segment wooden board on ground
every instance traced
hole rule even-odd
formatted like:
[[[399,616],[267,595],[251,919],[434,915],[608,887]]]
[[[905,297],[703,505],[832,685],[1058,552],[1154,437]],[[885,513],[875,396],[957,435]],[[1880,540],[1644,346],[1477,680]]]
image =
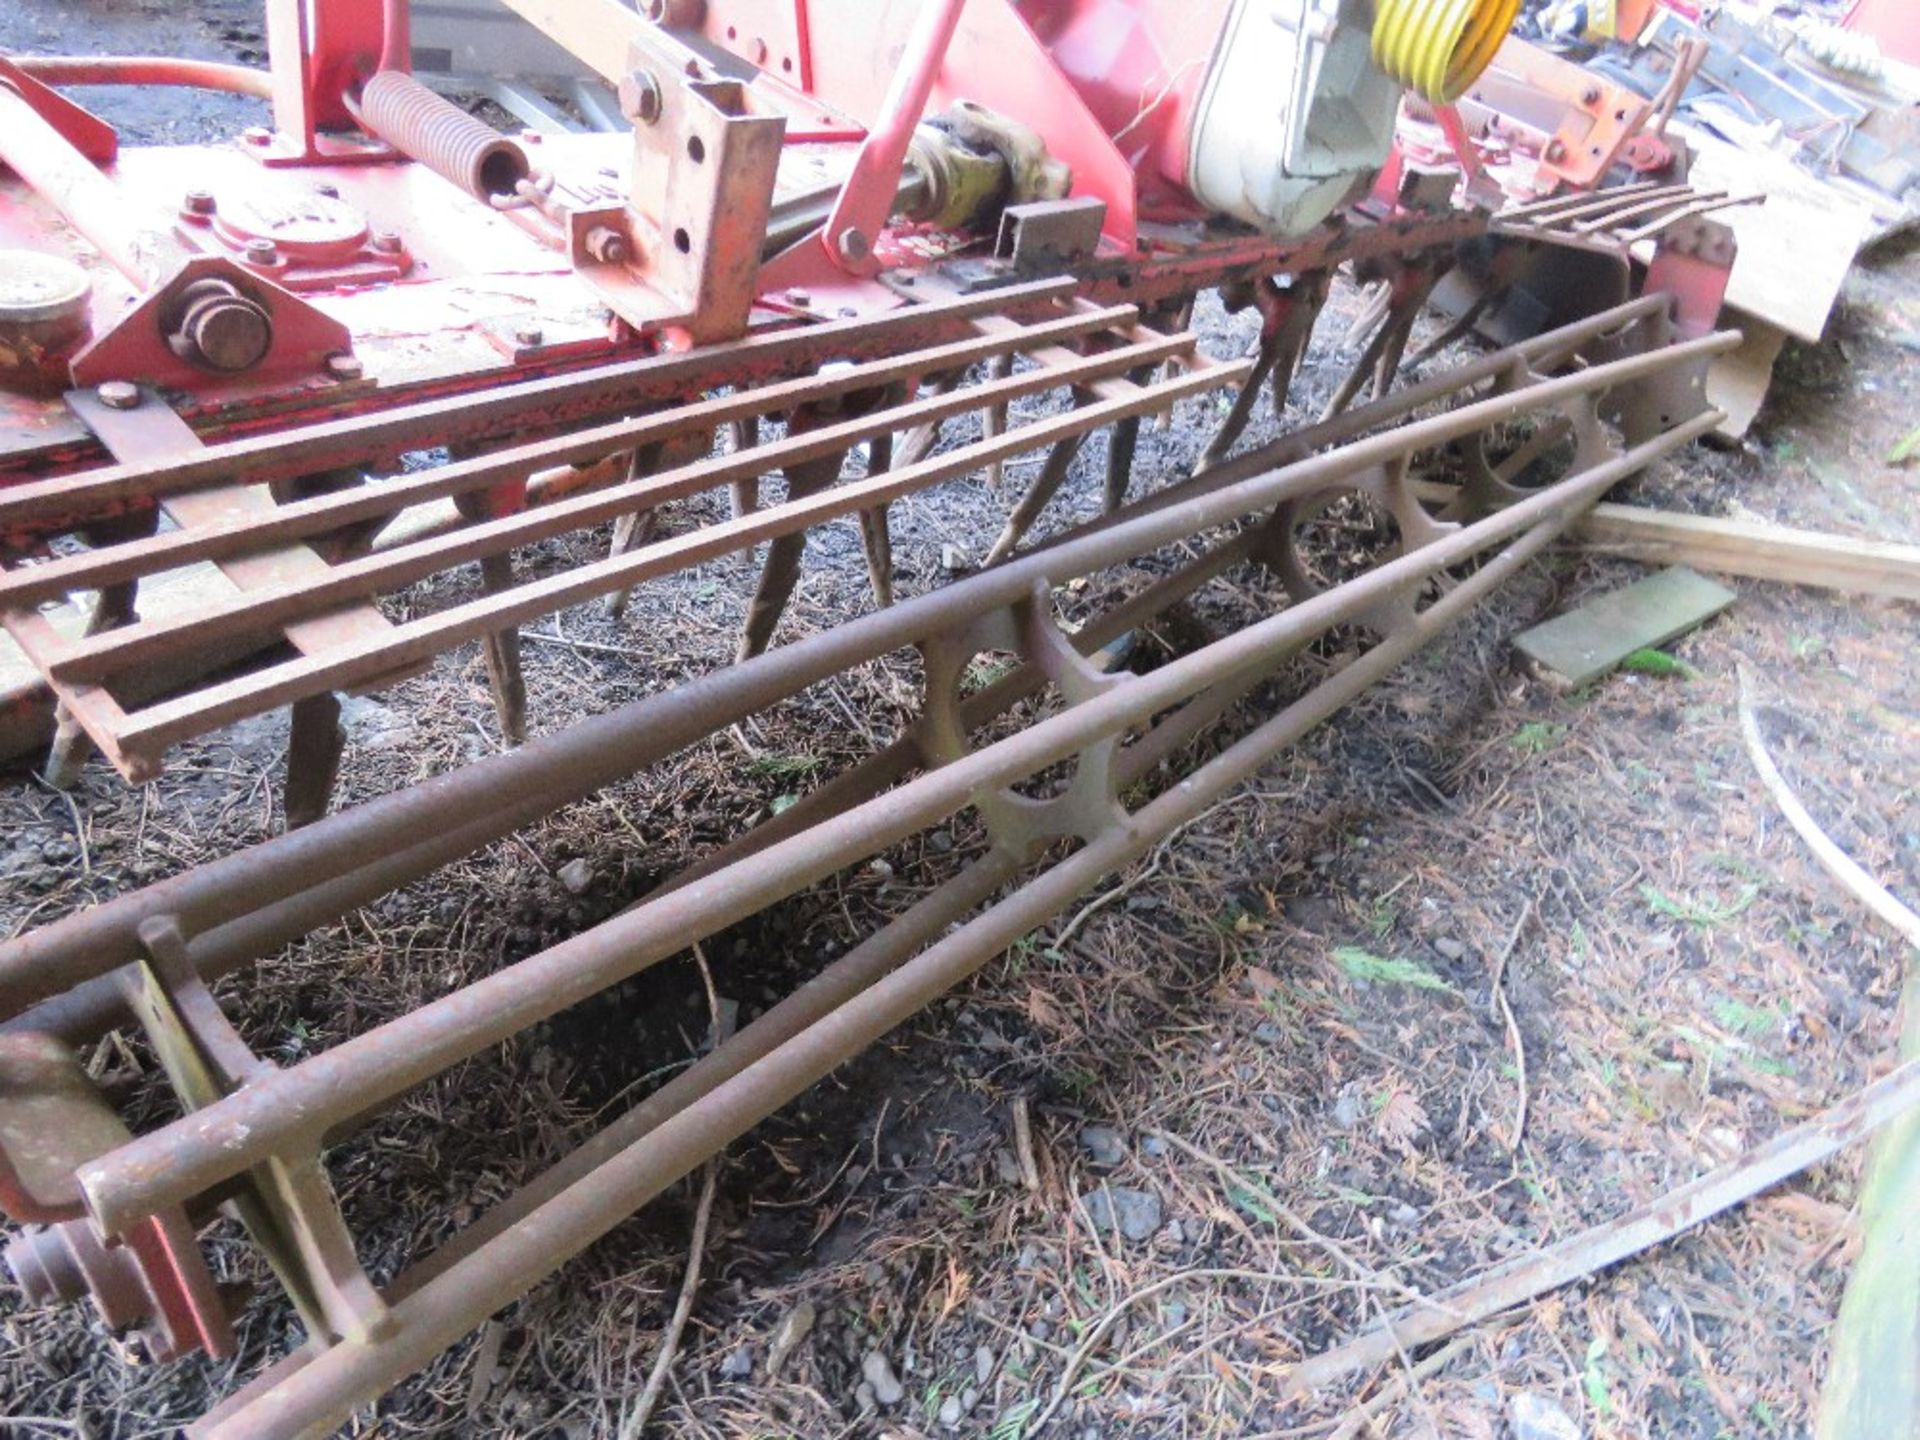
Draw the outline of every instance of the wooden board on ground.
[[[1526,655],[1578,687],[1604,675],[1636,651],[1661,645],[1696,627],[1734,602],[1734,593],[1688,569],[1673,566],[1521,633],[1513,643]]]
[[[1920,602],[1920,546],[1807,531],[1761,521],[1687,515],[1614,504],[1600,504],[1579,522],[1575,534],[1590,547],[1648,562],[1690,565],[1719,573]]]

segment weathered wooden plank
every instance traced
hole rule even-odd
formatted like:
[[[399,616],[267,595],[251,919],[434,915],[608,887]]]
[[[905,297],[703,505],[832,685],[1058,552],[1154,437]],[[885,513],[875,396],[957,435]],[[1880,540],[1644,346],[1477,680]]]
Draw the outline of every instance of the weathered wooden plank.
[[[1688,569],[1675,567],[1651,575],[1520,634],[1514,642],[1521,652],[1578,686],[1604,675],[1637,650],[1659,646],[1698,626],[1734,602],[1734,593]]]

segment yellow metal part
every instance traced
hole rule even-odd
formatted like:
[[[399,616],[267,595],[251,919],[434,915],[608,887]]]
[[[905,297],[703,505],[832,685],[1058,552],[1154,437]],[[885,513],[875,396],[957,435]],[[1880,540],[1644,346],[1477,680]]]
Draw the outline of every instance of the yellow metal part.
[[[1464,93],[1487,67],[1510,30],[1521,0],[1378,0],[1372,34],[1372,54],[1380,68],[1429,102],[1448,105]]]

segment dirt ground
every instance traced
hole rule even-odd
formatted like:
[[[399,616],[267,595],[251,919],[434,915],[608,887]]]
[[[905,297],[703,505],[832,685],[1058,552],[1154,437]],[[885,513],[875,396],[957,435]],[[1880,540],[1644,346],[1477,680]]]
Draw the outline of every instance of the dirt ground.
[[[721,1167],[698,1300],[654,1430],[679,1436],[1458,1437],[1553,1437],[1556,1415],[1594,1439],[1807,1435],[1830,1324],[1854,1249],[1855,1152],[1657,1252],[1472,1332],[1361,1426],[1346,1417],[1392,1375],[1286,1405],[1275,1377],[1380,1310],[1627,1209],[1821,1108],[1890,1064],[1901,954],[1826,884],[1755,782],[1735,721],[1736,665],[1748,667],[1780,763],[1833,836],[1898,894],[1920,895],[1920,685],[1906,607],[1738,580],[1735,607],[1674,647],[1683,674],[1621,674],[1568,694],[1521,668],[1508,642],[1525,626],[1638,576],[1633,565],[1566,551],[1537,564],[1466,623],[1077,913],[1022,942],[968,985],[733,1146]],[[220,993],[260,1052],[288,1062],[592,924],[892,733],[913,704],[907,676],[880,664],[842,678],[319,933]],[[699,975],[682,957],[442,1077],[328,1157],[375,1278],[389,1276],[691,1058],[708,1025]],[[1880,538],[1920,539],[1920,472],[1883,463],[1920,416],[1920,257],[1897,246],[1858,271],[1822,345],[1788,347],[1768,411],[1740,449],[1698,450],[1637,483],[1660,503]],[[392,1395],[354,1434],[612,1437],[643,1380],[684,1271],[697,1178],[675,1190]],[[69,797],[19,771],[0,777],[0,932],[8,935],[274,833],[283,721],[262,719],[193,746],[161,782],[131,791],[96,764]],[[0,1291],[0,1428],[123,1439],[169,1432],[299,1341],[278,1300],[247,1309],[235,1362],[151,1365],[78,1311],[35,1311]],[[672,590],[643,590],[623,621],[583,609],[540,627],[525,643],[535,731],[636,698],[725,659],[753,570],[739,558]],[[747,1020],[979,850],[983,836],[958,823],[729,931],[707,948],[717,986]],[[498,748],[477,648],[384,695],[350,704],[345,800],[378,794]],[[247,51],[251,8],[34,4],[0,15],[0,48]],[[895,516],[904,593],[939,584],[944,543],[990,533],[1006,503],[972,482],[918,496]],[[784,639],[842,615],[864,585],[855,534],[837,527],[818,538]],[[1141,485],[1192,464],[1216,410],[1195,403],[1141,441]],[[142,1048],[107,1041],[92,1067],[136,1121],[164,1113]],[[1315,409],[1341,373],[1339,316],[1325,324],[1288,423]],[[156,104],[128,118],[153,141],[237,123]],[[1197,321],[1216,354],[1244,350],[1252,321],[1205,309]],[[239,1234],[213,1232],[222,1280],[264,1281]],[[1342,662],[1340,640],[1304,656],[1253,708]],[[1063,511],[1097,493],[1104,441],[1081,456]],[[1248,579],[1199,625],[1271,598]],[[585,545],[533,556],[533,574],[579,562]],[[1139,1239],[1090,1222],[1117,1210]]]

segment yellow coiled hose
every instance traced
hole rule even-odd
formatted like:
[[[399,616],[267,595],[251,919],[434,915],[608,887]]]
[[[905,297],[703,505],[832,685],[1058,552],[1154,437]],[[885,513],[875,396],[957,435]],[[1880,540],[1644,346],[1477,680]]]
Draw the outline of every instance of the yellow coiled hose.
[[[1372,35],[1372,55],[1379,68],[1420,96],[1436,104],[1449,104],[1462,95],[1488,66],[1509,32],[1520,6],[1520,0],[1377,0]]]

